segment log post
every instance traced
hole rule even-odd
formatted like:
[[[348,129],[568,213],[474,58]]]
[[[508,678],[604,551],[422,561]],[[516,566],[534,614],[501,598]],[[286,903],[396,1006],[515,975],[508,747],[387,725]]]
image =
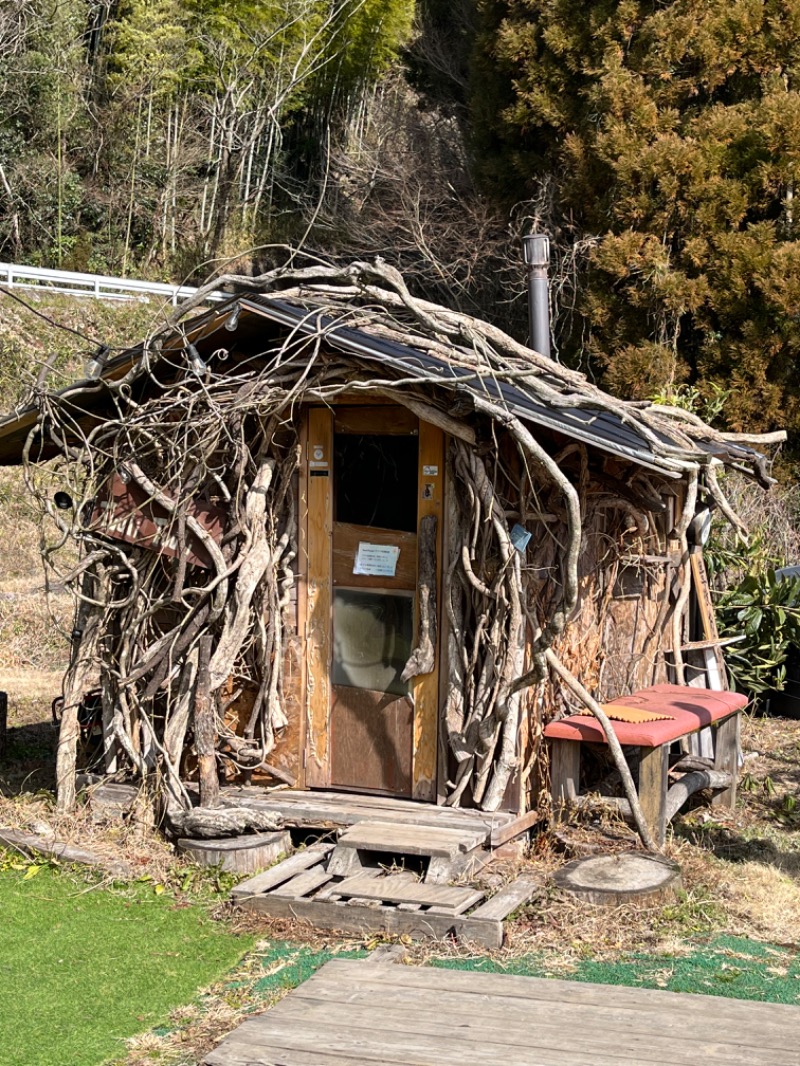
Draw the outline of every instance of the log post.
[[[214,808],[219,806],[219,784],[216,761],[216,725],[213,701],[210,690],[210,676],[209,665],[211,654],[211,636],[204,636],[199,643],[197,675],[195,694],[194,720],[195,744],[198,758],[200,801],[201,807]]]
[[[107,579],[105,569],[99,566],[96,571],[89,569],[84,573],[78,610],[76,616],[71,660],[63,685],[63,705],[56,759],[57,809],[61,812],[72,812],[76,802],[76,776],[77,752],[80,735],[79,712],[82,698],[92,678],[97,661],[97,653],[103,615],[102,609],[94,606],[103,603],[107,587]]]
[[[739,765],[739,754],[741,745],[740,736],[741,714],[737,712],[719,723],[716,730],[715,769],[729,775],[730,781],[728,788],[715,794],[711,804],[735,808]]]

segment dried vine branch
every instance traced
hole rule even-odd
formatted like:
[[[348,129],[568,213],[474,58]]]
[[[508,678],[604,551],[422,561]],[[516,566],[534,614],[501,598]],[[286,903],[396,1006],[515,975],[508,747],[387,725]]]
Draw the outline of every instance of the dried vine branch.
[[[332,403],[351,391],[392,399],[449,434],[448,537],[443,598],[448,625],[447,688],[442,728],[453,765],[446,802],[498,809],[520,760],[519,741],[529,690],[540,688],[552,674],[601,720],[644,842],[652,846],[614,730],[591,695],[554,652],[580,602],[589,462],[585,445],[540,437],[507,399],[506,385],[552,412],[594,412],[633,432],[654,467],[648,476],[632,461],[626,477],[593,472],[603,495],[591,504],[644,542],[666,509],[658,479],[681,478],[689,488],[674,535],[680,541],[682,586],[672,619],[676,666],[680,674],[680,627],[688,589],[688,525],[693,517],[699,480],[731,521],[737,523],[713,469],[718,462],[733,464],[764,484],[769,480],[762,457],[740,441],[654,405],[627,404],[600,391],[582,376],[541,357],[490,325],[415,297],[395,269],[379,261],[339,268],[317,263],[256,277],[223,276],[210,282],[172,315],[166,328],[117,365],[106,383],[82,383],[62,395],[40,394],[40,421],[26,444],[26,475],[55,531],[44,551],[53,570],[75,593],[78,619],[59,750],[59,804],[73,804],[78,705],[92,675],[101,676],[106,765],[158,782],[173,826],[202,833],[232,823],[229,812],[191,813],[192,798],[184,783],[187,754],[203,759],[204,792],[216,806],[215,775],[264,768],[286,723],[284,678],[298,541],[295,481],[301,459],[295,414],[302,403]],[[266,327],[258,345],[219,330],[232,314],[258,313],[245,297],[193,322],[187,317],[210,293],[225,288],[263,302],[288,301],[300,312],[294,326]],[[56,445],[75,505],[70,523],[58,516],[36,478],[35,460],[44,443]],[[435,584],[428,556],[419,569],[424,593],[418,644],[404,677],[430,670],[436,646]],[[552,554],[547,589],[510,539],[511,514]],[[345,327],[402,345],[409,359],[355,353],[340,341]],[[156,527],[150,538],[121,533],[118,501],[128,495]],[[248,720],[237,730],[228,713],[233,693],[246,686],[256,693]],[[82,559],[60,572],[59,554],[68,542],[78,544]],[[101,393],[109,406],[103,419],[84,419]],[[670,605],[666,594],[658,617],[663,625]],[[414,353],[434,357],[439,363],[413,361]],[[253,811],[248,825],[264,825]]]

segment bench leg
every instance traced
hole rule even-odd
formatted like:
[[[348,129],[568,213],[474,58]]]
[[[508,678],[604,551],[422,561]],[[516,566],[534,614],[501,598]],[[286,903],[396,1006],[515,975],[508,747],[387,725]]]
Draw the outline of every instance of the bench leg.
[[[666,797],[668,781],[668,769],[669,743],[653,748],[640,748],[638,796],[643,815],[658,846],[663,845],[666,834]]]
[[[738,712],[719,723],[716,730],[715,769],[729,773],[732,783],[729,788],[713,795],[712,800],[712,805],[719,805],[731,808],[735,806],[738,775],[739,770],[740,730],[740,715]]]
[[[554,823],[559,822],[570,802],[575,800],[579,793],[580,757],[580,741],[553,739],[551,743],[551,764],[550,769],[551,779],[552,819]]]

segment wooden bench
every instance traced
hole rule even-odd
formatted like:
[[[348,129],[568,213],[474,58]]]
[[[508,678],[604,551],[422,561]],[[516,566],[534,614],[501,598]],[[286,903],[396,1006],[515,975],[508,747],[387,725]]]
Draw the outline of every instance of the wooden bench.
[[[657,842],[663,843],[666,831],[669,754],[673,742],[707,727],[715,730],[715,748],[714,769],[729,774],[730,785],[715,796],[714,802],[734,807],[738,769],[740,712],[749,702],[744,695],[675,685],[661,684],[610,701],[606,706],[635,707],[670,717],[646,723],[612,722],[621,746],[639,748],[638,794],[643,813]],[[579,799],[581,744],[606,744],[605,736],[597,719],[587,714],[571,716],[549,723],[544,730],[551,752],[551,785],[554,820],[558,820],[567,806]]]

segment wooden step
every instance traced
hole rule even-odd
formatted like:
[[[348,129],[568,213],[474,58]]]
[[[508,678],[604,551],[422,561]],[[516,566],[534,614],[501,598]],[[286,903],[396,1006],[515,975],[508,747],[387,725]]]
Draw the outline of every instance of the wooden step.
[[[241,899],[262,894],[278,887],[296,875],[321,863],[333,848],[331,843],[316,843],[306,849],[297,852],[272,868],[241,883],[232,890],[233,899]]]
[[[484,828],[457,829],[412,825],[401,823],[362,821],[344,831],[339,838],[339,845],[362,850],[428,857],[439,857],[452,860],[461,854],[470,852],[484,843],[488,834]]]
[[[337,886],[336,891],[341,897],[357,897],[397,903],[408,903],[447,908],[447,913],[460,914],[484,898],[484,893],[475,889],[428,884],[410,879],[408,873],[376,878],[359,875],[346,879]]]

